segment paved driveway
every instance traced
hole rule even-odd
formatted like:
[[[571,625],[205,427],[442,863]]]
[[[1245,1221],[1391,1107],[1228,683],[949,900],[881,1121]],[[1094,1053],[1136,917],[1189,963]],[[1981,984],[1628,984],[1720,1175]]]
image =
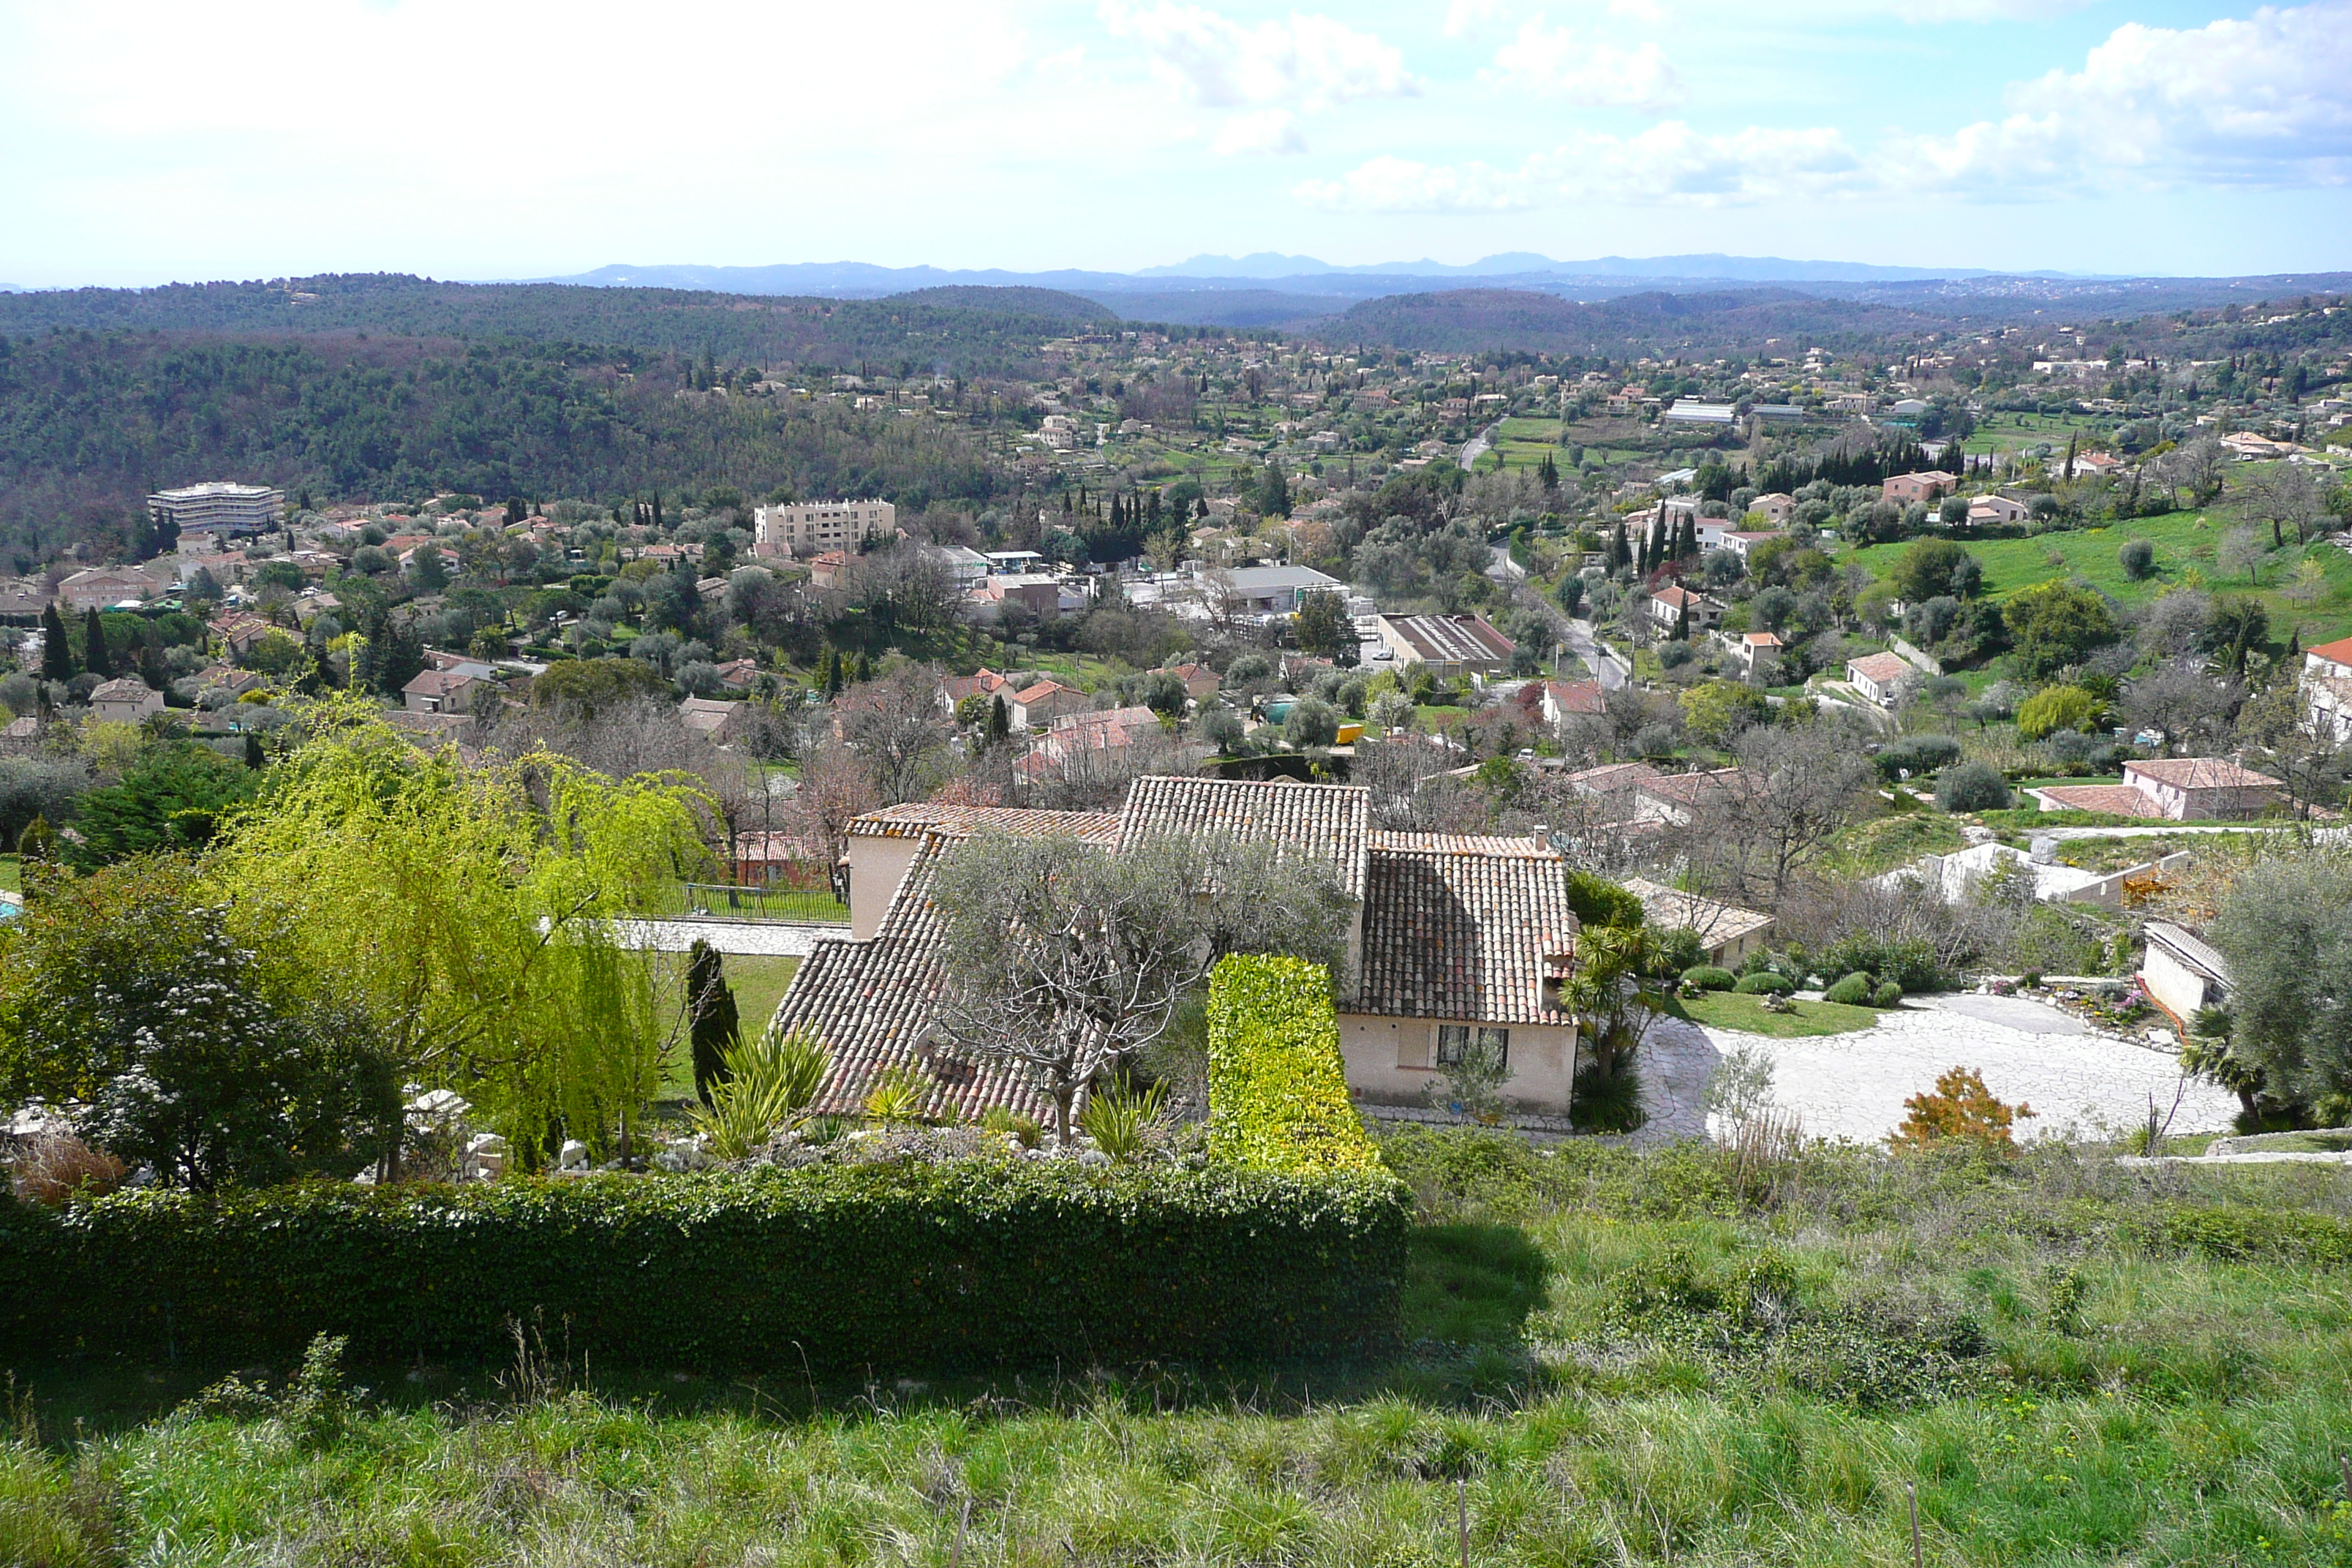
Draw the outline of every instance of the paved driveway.
[[[1703,1099],[1706,1079],[1724,1054],[1744,1045],[1761,1050],[1774,1064],[1773,1100],[1801,1113],[1808,1134],[1872,1142],[1884,1138],[1905,1118],[1905,1099],[1931,1089],[1937,1075],[1955,1066],[1976,1068],[1995,1097],[2012,1104],[2025,1100],[2038,1114],[2018,1129],[2022,1137],[2135,1127],[2145,1120],[2151,1096],[2162,1110],[2179,1101],[2170,1126],[2175,1134],[2226,1129],[2239,1108],[2235,1097],[2210,1084],[2182,1081],[2176,1058],[2166,1053],[2083,1030],[2078,1021],[2037,1003],[1970,996],[1930,998],[1886,1012],[1874,1029],[1828,1037],[1775,1038],[1663,1020],[1644,1047],[1644,1099],[1652,1117],[1639,1141],[1698,1135],[1705,1128]]]

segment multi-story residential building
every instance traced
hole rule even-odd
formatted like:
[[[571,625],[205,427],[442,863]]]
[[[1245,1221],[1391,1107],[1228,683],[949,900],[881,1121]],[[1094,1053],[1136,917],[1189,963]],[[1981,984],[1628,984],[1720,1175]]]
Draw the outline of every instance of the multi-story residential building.
[[[761,507],[755,510],[754,554],[770,558],[805,556],[835,550],[855,552],[869,540],[896,533],[895,505],[885,500],[870,500],[792,503]]]
[[[2315,735],[2338,745],[2352,744],[2352,637],[2306,649],[2299,687],[2305,711],[2305,727]]]
[[[285,499],[283,491],[273,488],[215,480],[157,492],[146,498],[151,517],[158,526],[174,525],[182,536],[204,533],[219,535],[264,531],[279,526],[284,515]]]

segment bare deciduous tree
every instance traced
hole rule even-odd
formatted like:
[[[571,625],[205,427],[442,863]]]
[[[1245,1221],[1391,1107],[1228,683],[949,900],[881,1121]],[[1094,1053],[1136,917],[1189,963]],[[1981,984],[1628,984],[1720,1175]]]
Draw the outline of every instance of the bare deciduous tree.
[[[2128,682],[2124,689],[2123,712],[2137,729],[2153,729],[2163,732],[2168,748],[2178,752],[2189,750],[2192,742],[2219,739],[2243,692],[2234,681],[2219,680],[2207,673],[2198,659],[2178,658]]]
[[[1803,859],[1854,818],[1862,791],[1874,775],[1859,733],[1826,718],[1804,728],[1751,727],[1735,743],[1738,768],[1719,776],[1719,785],[1702,795],[1690,820],[1677,835],[1696,879],[1731,901],[1776,909]]]
[[[840,694],[830,707],[838,737],[863,763],[880,804],[886,805],[923,798],[943,775],[947,743],[952,732],[952,722],[938,705],[938,671],[927,666],[905,665],[876,679],[862,682]]]
[[[948,983],[942,1002],[942,1026],[959,1048],[1026,1068],[1055,1100],[1057,1142],[1069,1143],[1073,1101],[1089,1082],[1167,1031],[1186,997],[1221,956],[1233,952],[1287,953],[1343,969],[1351,902],[1319,863],[1284,858],[1277,844],[1175,834],[1147,839],[1113,853],[1066,837],[981,833],[949,853],[935,874],[933,900],[945,915]]]
[[[2272,524],[2274,548],[2284,546],[2283,529],[2293,527],[2298,543],[2306,542],[2325,513],[2326,489],[2309,468],[2297,464],[2279,463],[2264,468],[2252,475],[2240,489],[2247,516]]]

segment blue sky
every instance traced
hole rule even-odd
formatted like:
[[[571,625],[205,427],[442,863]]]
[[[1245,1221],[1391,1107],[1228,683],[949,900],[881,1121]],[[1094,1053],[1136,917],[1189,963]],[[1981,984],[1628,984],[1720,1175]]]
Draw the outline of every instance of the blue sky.
[[[604,263],[862,261],[965,267],[1133,268],[1206,252],[1286,251],[1346,263],[1533,250],[1561,258],[1708,250],[1889,263],[2158,273],[2352,269],[2352,0],[2265,7],[2149,0],[1592,0],[1572,5],[1486,0],[1291,6],[1163,1],[904,0],[873,7],[738,0],[525,4],[513,0],[0,0],[0,282],[36,287],[387,268],[474,278],[570,273]]]

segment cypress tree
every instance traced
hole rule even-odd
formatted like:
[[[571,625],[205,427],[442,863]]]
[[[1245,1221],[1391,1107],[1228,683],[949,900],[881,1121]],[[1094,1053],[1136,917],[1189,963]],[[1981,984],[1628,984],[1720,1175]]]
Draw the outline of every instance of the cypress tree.
[[[1009,708],[1001,693],[992,697],[988,720],[988,738],[992,745],[1008,739],[1010,732]]]
[[[94,605],[86,610],[84,627],[84,668],[104,679],[111,679],[115,672],[99,609]]]
[[[68,681],[78,673],[63,621],[54,600],[44,610],[41,622],[44,637],[42,679],[53,681]]]
[[[691,1016],[689,1029],[692,1061],[697,1094],[706,1104],[710,1102],[714,1087],[728,1078],[724,1052],[736,1042],[740,1028],[740,1012],[732,990],[724,978],[720,956],[705,942],[698,938],[692,944],[687,983]]]

